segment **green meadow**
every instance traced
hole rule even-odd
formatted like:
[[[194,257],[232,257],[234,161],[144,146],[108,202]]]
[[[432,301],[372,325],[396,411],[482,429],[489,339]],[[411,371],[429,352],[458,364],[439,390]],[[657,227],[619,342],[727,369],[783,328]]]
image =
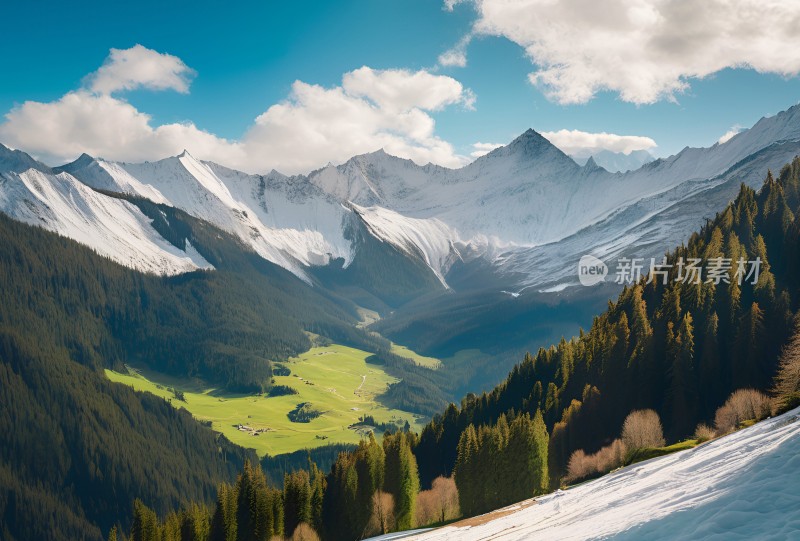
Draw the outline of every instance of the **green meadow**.
[[[398,380],[389,375],[379,366],[364,362],[371,353],[339,345],[314,348],[281,364],[292,372],[287,376],[275,376],[275,385],[285,385],[297,390],[298,394],[270,397],[262,395],[241,395],[208,388],[202,381],[176,378],[146,370],[129,369],[127,374],[106,370],[108,379],[131,386],[136,390],[147,391],[171,401],[175,407],[184,407],[198,420],[209,423],[212,428],[243,447],[254,449],[260,455],[275,455],[332,443],[358,443],[369,428],[363,427],[347,428],[358,423],[361,415],[370,415],[379,423],[396,423],[402,426],[407,420],[415,431],[421,428],[421,419],[409,412],[387,408],[376,400],[377,396]],[[311,409],[321,412],[319,416],[306,423],[291,422],[287,414],[303,403],[309,403]],[[178,400],[172,389],[182,392],[185,401]],[[239,425],[247,426],[247,430],[239,430]],[[431,362],[414,358],[415,362]],[[410,349],[404,356],[411,356]]]

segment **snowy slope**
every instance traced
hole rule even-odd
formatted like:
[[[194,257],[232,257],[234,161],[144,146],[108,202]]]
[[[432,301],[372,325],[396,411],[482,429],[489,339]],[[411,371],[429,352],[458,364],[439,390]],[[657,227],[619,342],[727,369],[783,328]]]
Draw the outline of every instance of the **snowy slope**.
[[[126,266],[145,272],[170,275],[193,271],[202,268],[213,268],[188,242],[184,252],[161,237],[151,226],[151,220],[136,207],[128,202],[100,194],[89,188],[67,173],[47,174],[32,168],[20,173],[12,172],[0,173],[0,211],[19,221],[39,226],[77,241],[93,249],[98,253]]]
[[[337,201],[300,179],[291,179],[276,172],[266,176],[249,175],[210,163],[201,162],[185,152],[179,156],[140,164],[115,163],[83,157],[64,167],[89,186],[96,188],[134,194],[178,208],[197,218],[207,221],[236,236],[266,259],[289,270],[303,279],[309,280],[304,269],[311,265],[325,265],[333,258],[341,258],[347,263],[352,259],[350,243],[344,239],[344,226],[352,213]]]
[[[308,281],[310,266],[324,266],[336,259],[348,267],[358,248],[352,234],[356,220],[362,220],[371,236],[395,247],[410,258],[424,262],[445,286],[454,261],[480,268],[488,266],[507,288],[558,289],[574,281],[574,266],[584,253],[613,258],[627,250],[637,257],[657,256],[694,230],[735,195],[734,188],[741,180],[757,187],[769,167],[776,169],[793,157],[800,137],[800,105],[757,123],[725,143],[702,149],[690,148],[627,173],[611,173],[590,160],[582,167],[532,129],[459,170],[415,163],[379,151],[355,157],[340,166],[331,165],[306,175],[288,177],[274,171],[266,175],[249,175],[194,158],[188,152],[149,164],[116,163],[84,156],[56,171],[69,173],[90,187],[136,195],[175,207],[232,233],[262,256]],[[0,170],[34,167],[45,173],[53,172],[23,153],[0,149]],[[473,286],[492,287],[491,282]]]
[[[531,129],[508,145],[495,150],[458,171],[431,165],[421,167],[381,151],[356,157],[340,166],[330,166],[309,174],[309,181],[338,199],[350,201],[363,207],[391,211],[399,218],[393,222],[386,219],[386,212],[364,216],[374,233],[383,239],[395,239],[402,217],[415,219],[416,230],[427,230],[427,240],[416,245],[424,253],[432,245],[443,247],[451,245],[463,260],[489,261],[500,274],[525,277],[518,286],[542,286],[565,276],[563,264],[568,261],[571,273],[582,252],[616,256],[626,247],[649,249],[642,257],[660,254],[702,224],[707,214],[698,214],[701,204],[681,205],[684,200],[702,201],[706,192],[744,172],[735,166],[750,156],[748,174],[738,179],[757,187],[769,167],[778,168],[794,156],[791,144],[765,157],[758,154],[773,144],[800,141],[800,106],[763,120],[725,143],[702,149],[687,148],[670,158],[655,161],[631,172],[611,174],[591,160],[580,166]],[[689,214],[678,219],[680,228],[671,227],[671,219],[653,218],[678,206]],[[717,191],[709,201],[721,209],[736,193]],[[441,251],[430,261],[437,274],[447,276],[448,266],[435,266]],[[651,225],[646,231],[641,227],[646,221]]]
[[[640,200],[613,213],[608,217],[558,242],[530,248],[513,248],[494,259],[498,274],[522,275],[517,290],[531,287],[542,290],[577,284],[577,265],[582,255],[591,254],[605,261],[613,272],[618,257],[644,258],[648,264],[651,257],[660,258],[665,252],[684,242],[690,235],[734,199],[742,182],[755,189],[759,189],[768,170],[777,171],[800,153],[800,142],[774,144],[756,153],[719,176],[709,180],[690,180],[664,192]]]
[[[607,150],[603,150],[592,154],[579,154],[570,156],[580,165],[585,165],[590,158],[599,166],[611,172],[625,172],[638,169],[644,165],[656,159],[648,152],[644,150],[639,150],[626,154],[619,152],[612,152]]]
[[[450,526],[408,538],[433,541],[454,540],[465,541],[486,539],[523,540],[645,539],[650,540],[695,539],[796,539],[800,528],[800,451],[800,408],[690,450],[640,463],[568,490],[541,497],[533,505],[521,506],[514,512],[472,527]]]

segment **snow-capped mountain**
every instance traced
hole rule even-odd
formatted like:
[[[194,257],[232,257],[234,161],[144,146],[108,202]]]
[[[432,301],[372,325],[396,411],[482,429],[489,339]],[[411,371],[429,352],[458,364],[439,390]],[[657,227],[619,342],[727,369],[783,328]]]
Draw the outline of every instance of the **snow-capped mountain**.
[[[290,178],[274,171],[266,176],[249,175],[211,163],[200,162],[185,151],[181,155],[150,163],[134,164],[110,162],[85,156],[62,168],[93,188],[135,195],[180,209],[195,217],[209,222],[238,237],[266,259],[289,270],[304,280],[309,280],[304,269],[313,265],[326,265],[332,259],[343,259],[347,264],[352,258],[350,243],[344,237],[345,226],[353,214],[350,210],[300,177]]]
[[[145,272],[168,275],[213,268],[189,243],[182,249],[171,244],[159,235],[151,225],[151,220],[129,202],[100,194],[65,172],[54,174],[46,167],[26,156],[14,155],[9,161],[0,157],[0,210],[15,219],[53,231],[93,248],[99,253],[123,265]],[[3,146],[0,150],[4,155],[10,154]],[[24,169],[20,173],[14,169]]]
[[[250,175],[192,157],[189,153],[151,163],[117,163],[84,155],[74,162],[51,170],[23,153],[2,149],[0,171],[6,171],[0,195],[6,213],[65,233],[122,262],[115,237],[79,233],[60,223],[81,221],[92,232],[92,219],[119,235],[131,234],[109,222],[119,206],[127,224],[138,223],[137,238],[146,238],[165,254],[161,240],[135,206],[103,193],[117,192],[172,206],[233,234],[264,258],[287,269],[307,282],[314,282],[314,269],[332,264],[345,269],[359,256],[358,230],[426,268],[446,287],[456,280],[458,288],[500,287],[513,291],[528,287],[559,289],[574,282],[573,270],[581,254],[589,253],[608,258],[626,251],[647,250],[640,257],[658,256],[731,200],[740,181],[758,186],[769,168],[776,169],[793,158],[800,145],[800,106],[769,117],[724,143],[707,148],[690,148],[625,173],[611,173],[591,159],[581,166],[532,129],[461,169],[450,169],[429,164],[424,166],[379,151],[355,157],[338,166],[330,165],[306,175],[288,177],[274,171],[266,175]],[[462,272],[472,265],[490,269],[497,283],[470,283],[449,274],[456,264],[462,276],[487,274]],[[127,256],[144,268],[158,270],[158,260],[143,252]],[[187,269],[205,266],[204,262],[179,250],[168,257],[189,257]],[[49,191],[33,191],[34,180],[55,187]],[[180,262],[170,262],[162,272],[180,272]],[[38,210],[24,213],[34,196]]]
[[[645,150],[639,150],[633,151],[628,154],[606,150],[602,150],[597,152],[586,154],[574,154],[570,156],[580,165],[584,165],[591,159],[599,166],[611,172],[623,172],[632,171],[638,169],[642,166],[655,160],[653,156]]]

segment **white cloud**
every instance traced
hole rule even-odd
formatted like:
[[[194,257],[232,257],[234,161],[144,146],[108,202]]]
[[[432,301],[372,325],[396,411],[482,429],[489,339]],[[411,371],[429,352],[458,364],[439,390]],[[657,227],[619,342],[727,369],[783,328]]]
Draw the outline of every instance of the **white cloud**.
[[[472,145],[474,150],[469,155],[474,158],[478,158],[488,153],[497,148],[503,146],[503,144],[495,143],[489,143],[477,142]]]
[[[720,145],[726,143],[736,135],[742,131],[742,127],[738,125],[734,126],[719,138],[718,142]]]
[[[439,65],[447,67],[466,67],[467,63],[467,49],[473,37],[470,33],[460,39],[458,43],[455,46],[441,54],[438,58]]]
[[[342,87],[349,96],[369,99],[382,108],[389,110],[405,111],[414,108],[432,111],[438,111],[449,105],[461,103],[467,107],[472,107],[475,97],[463,88],[462,84],[455,79],[432,74],[423,70],[412,72],[405,70],[374,70],[366,66],[343,75]]]
[[[362,68],[345,75],[342,87],[327,88],[298,81],[294,83],[291,94],[285,102],[274,105],[256,119],[255,125],[247,132],[242,140],[248,155],[261,156],[264,163],[279,163],[278,169],[292,172],[305,171],[329,162],[341,162],[354,155],[383,148],[391,154],[411,159],[420,164],[431,162],[452,167],[462,165],[466,159],[456,154],[451,144],[436,136],[434,119],[427,112],[460,101],[466,105],[471,101],[471,94],[450,77],[414,74],[398,71],[388,73]],[[429,92],[418,92],[426,86]],[[397,90],[389,88],[397,83]]]
[[[603,132],[599,133],[593,133],[576,130],[561,130],[550,132],[542,132],[542,135],[557,147],[567,154],[579,156],[587,156],[601,150],[627,154],[637,150],[650,150],[657,146],[656,142],[650,137],[630,135],[620,135]]]
[[[444,7],[446,11],[453,11],[456,5],[457,5],[466,1],[467,0],[444,0]]]
[[[138,44],[128,49],[111,49],[109,55],[103,65],[95,72],[86,77],[85,81],[91,91],[100,94],[110,94],[117,91],[130,90],[141,87],[156,90],[174,90],[181,93],[188,93],[191,80],[195,75],[195,71],[190,68],[178,57],[160,53]]]
[[[241,157],[236,145],[197,128],[192,124],[168,124],[156,127],[151,126],[151,117],[126,102],[108,95],[98,95],[82,90],[68,93],[57,101],[46,103],[28,101],[6,115],[6,120],[0,127],[0,140],[7,141],[51,163],[62,162],[76,157],[83,152],[96,156],[125,161],[153,160],[176,154],[186,147],[209,159],[226,161]]]
[[[435,122],[430,113],[454,105],[472,107],[474,95],[453,78],[421,71],[357,69],[344,75],[342,85],[328,88],[296,81],[287,99],[268,108],[237,141],[227,140],[200,129],[190,122],[154,125],[151,117],[110,92],[139,85],[157,89],[157,78],[165,85],[167,80],[145,75],[138,68],[128,74],[120,66],[132,65],[114,61],[105,65],[91,79],[91,88],[70,92],[56,101],[45,103],[29,101],[10,111],[0,126],[0,141],[25,150],[50,163],[72,160],[83,152],[108,159],[126,161],[156,160],[188,150],[197,157],[251,172],[264,172],[273,168],[288,173],[306,172],[330,162],[340,163],[354,155],[384,148],[388,153],[411,159],[420,164],[431,162],[452,167],[463,165],[468,159],[456,153],[452,145],[435,134]],[[109,65],[118,66],[109,72],[102,72]],[[180,90],[181,86],[176,83],[171,87]]]
[[[800,2],[781,0],[708,0],[700,2],[685,0],[612,0],[601,2],[594,0],[473,0],[479,15],[472,32],[485,35],[503,36],[523,47],[537,69],[528,78],[551,99],[563,104],[588,102],[599,91],[617,92],[622,100],[638,104],[652,103],[664,99],[674,100],[676,95],[688,89],[691,79],[706,77],[726,68],[749,68],[760,72],[794,76],[800,73]],[[453,2],[446,2],[444,8],[452,8]]]

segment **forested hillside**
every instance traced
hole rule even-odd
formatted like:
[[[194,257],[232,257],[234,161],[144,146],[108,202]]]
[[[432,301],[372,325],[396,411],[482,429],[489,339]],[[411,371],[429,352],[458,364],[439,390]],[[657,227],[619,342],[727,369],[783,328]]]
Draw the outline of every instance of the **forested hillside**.
[[[770,173],[759,193],[743,185],[737,198],[684,245],[666,255],[669,263],[697,258],[705,270],[719,258],[733,262],[720,281],[682,282],[678,264],[669,269],[665,285],[660,275],[650,282],[646,277],[623,291],[615,302],[609,302],[608,310],[595,318],[589,331],[528,356],[510,373],[506,381],[488,394],[467,396],[459,407],[452,405],[425,428],[415,450],[424,487],[439,475],[450,475],[456,462],[459,436],[470,425],[492,425],[504,414],[542,411],[551,438],[549,445],[549,472],[554,485],[564,475],[568,459],[576,449],[593,452],[614,440],[625,417],[634,409],[654,408],[664,420],[668,439],[673,441],[691,435],[698,423],[712,421],[715,412],[733,390],[745,387],[768,390],[777,367],[779,353],[790,333],[800,285],[800,183],[800,160],[796,159],[775,178]],[[740,285],[735,277],[738,260],[761,260],[760,276],[754,286],[749,278]]]
[[[304,329],[376,351],[389,343],[354,327],[356,316],[352,305],[320,290],[309,287],[288,273],[259,258],[220,231],[170,208],[137,201],[176,245],[189,240],[218,270],[166,278],[144,275],[111,262],[75,242],[0,215],[0,376],[0,512],[3,526],[0,539],[97,539],[119,520],[126,529],[134,496],[162,514],[186,500],[209,502],[219,481],[232,480],[248,455],[159,398],[108,382],[101,369],[134,362],[182,376],[199,376],[230,389],[261,391],[270,385],[270,362],[306,350],[310,344]]]
[[[4,325],[0,331],[0,431],[3,435],[0,449],[0,538],[7,540],[99,541],[113,524],[128,525],[132,502],[137,496],[163,514],[186,500],[207,501],[213,497],[217,483],[232,479],[247,457],[254,457],[201,426],[187,413],[150,394],[134,393],[131,389],[108,381],[101,373],[71,360],[66,349],[54,345],[44,336],[23,336]]]

